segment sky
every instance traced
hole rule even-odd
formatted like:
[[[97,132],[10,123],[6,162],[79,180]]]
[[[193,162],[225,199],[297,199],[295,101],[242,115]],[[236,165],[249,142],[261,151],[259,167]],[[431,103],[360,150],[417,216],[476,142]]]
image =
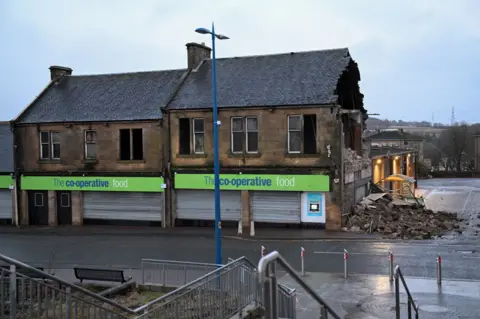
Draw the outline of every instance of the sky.
[[[205,1],[183,0],[68,0],[0,0],[0,120],[11,120],[34,99],[49,82],[49,65],[71,66],[74,74],[98,74],[185,68],[187,61],[185,43],[190,42],[210,42],[208,37],[193,33],[196,27],[210,27],[213,20],[217,31],[232,39],[216,43],[217,57],[228,57],[314,50],[348,47],[361,72],[360,89],[365,96],[364,103],[370,113],[380,113],[379,118],[394,120],[450,122],[453,107],[456,121],[480,122],[480,112],[476,110],[480,102],[480,1],[476,0],[390,0],[215,0]]]

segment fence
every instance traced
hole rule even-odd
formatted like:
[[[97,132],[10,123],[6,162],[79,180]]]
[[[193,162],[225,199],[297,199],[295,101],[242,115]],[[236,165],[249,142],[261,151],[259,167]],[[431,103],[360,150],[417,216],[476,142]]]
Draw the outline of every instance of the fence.
[[[69,286],[63,289],[43,280],[32,279],[10,270],[0,269],[0,319],[22,318],[37,319],[74,319],[78,318],[87,319],[124,319],[129,318],[127,315],[116,312],[112,307],[98,301],[93,298],[89,298],[77,292],[73,292]]]
[[[180,269],[181,275],[175,280],[179,284],[203,273],[212,270],[199,278],[163,296],[135,309],[130,309],[85,289],[43,272],[6,256],[0,255],[0,260],[11,264],[11,270],[0,270],[0,319],[15,318],[52,319],[61,318],[74,319],[78,318],[89,319],[164,318],[225,318],[241,311],[247,306],[260,306],[261,288],[255,266],[244,257],[234,260],[229,259],[228,265],[203,264],[199,263],[159,261],[155,265],[163,265],[160,269]],[[296,298],[295,290],[278,284],[279,300],[279,311],[283,318],[295,318]],[[45,280],[32,279],[17,272],[16,268],[29,270],[45,278]],[[152,260],[143,259],[141,268],[145,270],[144,279],[148,278],[147,269],[152,270]],[[158,266],[155,278],[168,278],[167,271],[159,272],[162,276],[158,277]],[[163,284],[170,284],[166,279]]]
[[[181,287],[196,279],[205,275],[217,269],[223,265],[204,263],[164,260],[148,259],[142,259],[141,265],[142,273],[142,283],[148,285],[159,285],[173,287]]]
[[[181,319],[194,318],[227,318],[237,313],[242,309],[251,304],[258,304],[259,289],[255,267],[244,256],[223,266],[166,295],[143,307],[145,312],[139,319],[156,318],[177,318]]]

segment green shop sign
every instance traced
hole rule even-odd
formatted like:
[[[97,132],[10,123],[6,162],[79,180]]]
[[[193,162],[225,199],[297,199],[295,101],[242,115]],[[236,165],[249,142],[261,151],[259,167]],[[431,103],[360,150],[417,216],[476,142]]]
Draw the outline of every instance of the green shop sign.
[[[330,181],[328,175],[264,175],[242,174],[222,174],[220,177],[220,189],[225,190],[254,190],[277,191],[309,191],[326,192],[330,191]],[[174,177],[175,189],[214,189],[214,174],[175,174]]]
[[[14,184],[13,177],[10,175],[0,175],[0,189],[9,189]]]
[[[162,177],[77,177],[71,176],[67,177],[55,176],[21,176],[21,189],[26,190],[60,190],[71,191],[75,190],[84,191],[112,191],[135,192],[164,192],[164,181]]]

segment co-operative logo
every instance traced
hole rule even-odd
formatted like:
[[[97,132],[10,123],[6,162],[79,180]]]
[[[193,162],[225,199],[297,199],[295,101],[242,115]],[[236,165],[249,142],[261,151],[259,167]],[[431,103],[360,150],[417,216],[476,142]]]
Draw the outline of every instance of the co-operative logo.
[[[271,187],[273,183],[271,178],[266,178],[257,176],[255,177],[245,177],[238,176],[230,178],[220,178],[220,186],[232,186],[238,188],[244,186],[252,186]],[[276,176],[276,178],[274,179],[276,186],[285,187],[295,187],[295,177],[286,177]],[[214,184],[214,179],[209,176],[205,176],[205,183],[210,186]]]
[[[117,188],[128,188],[128,179],[123,180],[113,179],[111,183],[107,180],[103,180],[99,178],[92,180],[91,179],[87,180],[78,179],[74,180],[72,179],[68,180],[59,179],[54,177],[54,184],[56,187],[77,188],[81,189],[86,188],[110,188],[108,187]]]

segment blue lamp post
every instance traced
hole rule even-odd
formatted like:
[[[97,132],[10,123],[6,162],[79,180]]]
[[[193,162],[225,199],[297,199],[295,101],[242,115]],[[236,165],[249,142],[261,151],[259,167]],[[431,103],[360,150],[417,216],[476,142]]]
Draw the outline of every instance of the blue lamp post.
[[[218,136],[218,127],[220,124],[217,118],[218,114],[217,98],[216,71],[215,39],[224,40],[229,39],[228,37],[220,34],[216,34],[214,28],[214,24],[213,22],[211,30],[204,28],[198,28],[194,31],[201,34],[210,34],[212,39],[212,78],[213,112],[213,139],[214,161],[214,194],[215,226],[216,257],[216,264],[222,264],[221,222],[220,201],[220,188],[219,165]]]

